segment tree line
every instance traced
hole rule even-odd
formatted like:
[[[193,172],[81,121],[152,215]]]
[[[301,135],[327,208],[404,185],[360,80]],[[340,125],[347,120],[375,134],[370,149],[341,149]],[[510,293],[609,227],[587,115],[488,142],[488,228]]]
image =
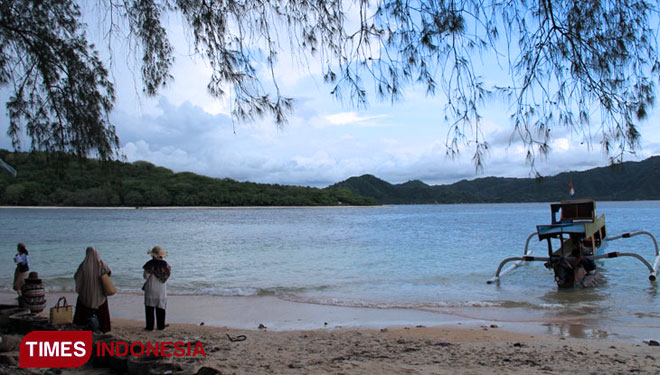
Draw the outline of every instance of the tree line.
[[[447,203],[493,203],[516,202],[546,202],[570,199],[568,184],[572,183],[575,187],[575,198],[587,198],[602,201],[660,200],[660,156],[654,156],[640,162],[625,162],[579,172],[566,172],[553,176],[538,178],[512,178],[488,177],[471,180],[463,180],[452,184],[431,186],[417,180],[399,184],[391,184],[372,175],[353,177],[332,186],[330,188],[345,188],[358,195],[371,197],[381,204],[424,204]]]
[[[74,206],[78,207],[125,206],[138,207],[161,206],[311,206],[366,205],[377,204],[375,199],[360,197],[343,188],[318,188],[241,182],[226,178],[212,178],[188,172],[175,173],[169,169],[144,161],[130,163],[118,161],[102,161],[95,159],[82,159],[62,153],[30,152],[11,152],[0,149],[0,157],[18,171],[16,177],[6,174],[0,174],[0,204],[14,206]]]

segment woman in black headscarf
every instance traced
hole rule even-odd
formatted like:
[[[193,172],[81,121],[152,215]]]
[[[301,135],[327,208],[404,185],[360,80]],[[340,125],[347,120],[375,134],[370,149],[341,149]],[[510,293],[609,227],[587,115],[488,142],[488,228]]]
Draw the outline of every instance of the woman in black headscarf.
[[[143,287],[145,293],[144,297],[146,324],[146,330],[154,330],[154,309],[156,317],[156,329],[161,330],[165,328],[165,316],[167,300],[167,289],[165,284],[169,277],[171,272],[171,266],[163,259],[168,255],[160,246],[156,246],[147,253],[153,257],[143,267],[144,271],[143,276],[146,280]]]

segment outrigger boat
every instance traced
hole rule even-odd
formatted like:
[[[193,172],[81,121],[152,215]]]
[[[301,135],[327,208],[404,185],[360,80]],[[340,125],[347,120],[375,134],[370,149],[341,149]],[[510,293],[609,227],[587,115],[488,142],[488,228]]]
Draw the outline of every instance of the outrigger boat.
[[[550,225],[537,225],[537,231],[528,236],[522,257],[513,257],[505,259],[501,262],[493,278],[486,282],[490,284],[496,282],[503,276],[525,262],[542,261],[547,268],[553,269],[557,285],[561,288],[568,288],[584,284],[595,272],[596,267],[595,260],[620,257],[633,257],[642,262],[650,271],[649,280],[656,280],[660,257],[657,240],[651,233],[644,231],[624,234],[608,238],[605,222],[605,215],[596,216],[595,204],[594,200],[569,200],[551,205],[552,220]],[[623,238],[630,238],[639,235],[650,236],[655,246],[655,260],[652,266],[644,257],[636,253],[614,252],[604,253],[605,249],[610,242]],[[531,240],[537,236],[539,241],[546,240],[548,249],[548,257],[537,257],[532,255],[532,251],[529,247]],[[503,267],[509,262],[515,262],[503,271]],[[553,244],[558,242],[559,246],[555,248]]]

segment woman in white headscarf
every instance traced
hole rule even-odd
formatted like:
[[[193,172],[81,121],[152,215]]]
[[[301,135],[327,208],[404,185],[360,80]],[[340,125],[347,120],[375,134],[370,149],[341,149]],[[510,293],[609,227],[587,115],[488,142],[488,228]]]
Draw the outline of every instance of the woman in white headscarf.
[[[167,298],[167,292],[166,283],[171,273],[171,266],[163,259],[168,255],[160,246],[156,246],[147,253],[153,257],[143,267],[144,271],[143,276],[146,280],[143,289],[145,293],[144,296],[146,325],[145,329],[150,331],[154,329],[154,312],[156,317],[156,329],[161,330],[166,327],[165,321]]]
[[[92,247],[86,248],[86,257],[79,266],[74,276],[76,284],[76,291],[78,295],[73,323],[80,326],[87,326],[91,317],[95,314],[98,320],[99,327],[102,332],[107,332],[111,330],[110,319],[107,297],[104,295],[100,278],[104,274],[110,275],[111,271],[108,266],[99,256],[96,250]]]

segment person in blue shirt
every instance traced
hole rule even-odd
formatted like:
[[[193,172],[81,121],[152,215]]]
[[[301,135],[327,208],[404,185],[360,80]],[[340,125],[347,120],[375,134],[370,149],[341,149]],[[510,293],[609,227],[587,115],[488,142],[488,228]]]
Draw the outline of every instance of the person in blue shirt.
[[[17,253],[14,258],[14,262],[17,264],[14,276],[13,288],[17,293],[18,297],[22,296],[21,295],[21,289],[24,283],[24,280],[28,277],[29,271],[29,254],[25,244],[20,242],[17,246]]]

